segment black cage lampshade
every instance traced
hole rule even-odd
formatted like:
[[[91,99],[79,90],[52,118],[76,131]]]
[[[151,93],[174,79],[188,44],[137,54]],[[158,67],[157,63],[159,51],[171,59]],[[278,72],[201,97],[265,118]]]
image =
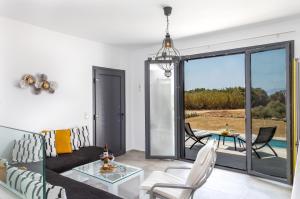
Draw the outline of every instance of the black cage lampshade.
[[[172,71],[174,68],[174,66],[178,64],[180,60],[180,54],[178,50],[174,47],[174,44],[169,32],[169,19],[168,17],[170,16],[172,9],[173,8],[168,6],[163,8],[164,9],[164,13],[167,18],[167,23],[166,34],[162,44],[162,46],[156,54],[155,59],[157,61],[161,61],[161,63],[159,63],[160,68],[164,70],[165,71],[164,73],[166,77],[170,77],[172,75]]]

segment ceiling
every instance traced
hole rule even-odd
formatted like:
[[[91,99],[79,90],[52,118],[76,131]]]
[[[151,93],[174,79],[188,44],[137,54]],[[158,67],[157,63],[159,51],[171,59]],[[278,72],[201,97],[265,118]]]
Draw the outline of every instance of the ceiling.
[[[56,31],[92,40],[117,45],[140,45],[156,43],[161,41],[165,30],[165,19],[162,8],[163,5],[169,5],[173,7],[173,12],[170,18],[170,33],[173,38],[181,38],[234,27],[295,15],[300,13],[300,0],[0,0],[0,15]]]

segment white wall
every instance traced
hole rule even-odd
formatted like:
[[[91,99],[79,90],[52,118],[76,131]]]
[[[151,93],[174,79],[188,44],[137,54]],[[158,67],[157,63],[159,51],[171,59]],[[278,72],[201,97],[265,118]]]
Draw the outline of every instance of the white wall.
[[[92,128],[92,65],[114,68],[126,69],[126,114],[127,150],[133,149],[144,150],[145,146],[145,115],[144,92],[144,61],[159,49],[159,45],[151,46],[129,51],[127,50],[74,37],[5,18],[0,18],[0,124],[30,131],[39,131],[44,129],[67,128],[87,123]],[[242,47],[291,40],[295,40],[295,55],[300,58],[300,16],[287,19],[237,28],[178,40],[175,41],[176,47],[185,55]],[[28,89],[22,90],[15,85],[24,73],[46,73],[50,79],[58,82],[59,86],[57,92],[53,95],[45,93],[35,96]],[[265,36],[283,32],[289,32],[284,34]],[[85,114],[89,114],[89,118],[85,120]]]
[[[183,55],[188,55],[221,50],[225,50],[242,47],[278,42],[282,41],[295,40],[295,56],[300,58],[300,16],[264,23],[236,28],[188,38],[174,41],[175,45]],[[132,98],[131,105],[131,110],[132,116],[131,120],[132,124],[133,144],[133,148],[145,151],[145,123],[144,85],[144,60],[153,55],[157,51],[160,46],[156,45],[137,50],[131,53],[130,60],[130,70],[137,74],[131,81]],[[276,34],[278,33],[284,33],[282,34]]]
[[[130,100],[130,78],[128,70],[128,52],[122,49],[74,37],[5,18],[0,18],[0,125],[8,126],[31,131],[38,132],[44,129],[58,129],[74,127],[79,125],[88,124],[92,133],[92,66],[98,66],[122,69],[126,70],[127,102],[126,106],[127,112],[127,149],[131,149],[130,134],[130,108],[129,104]],[[43,73],[47,74],[49,79],[57,82],[59,87],[54,95],[44,92],[39,95],[32,94],[29,89],[23,89],[18,88],[17,84],[21,77],[27,73],[32,74]],[[88,119],[84,118],[86,114],[90,117]]]
[[[299,198],[300,192],[300,153],[298,153],[297,156],[296,166],[295,170],[294,181],[293,186],[291,199],[294,199]],[[299,148],[298,149],[299,151]]]

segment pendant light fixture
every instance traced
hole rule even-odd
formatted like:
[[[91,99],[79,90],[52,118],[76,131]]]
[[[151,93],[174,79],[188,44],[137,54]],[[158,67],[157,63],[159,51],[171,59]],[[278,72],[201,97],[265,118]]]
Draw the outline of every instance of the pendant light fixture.
[[[157,53],[155,57],[156,62],[157,61],[161,61],[161,63],[159,63],[160,68],[164,70],[165,71],[164,73],[166,77],[170,77],[172,75],[172,71],[174,68],[174,66],[178,65],[180,59],[180,55],[179,51],[175,48],[169,32],[169,15],[170,17],[172,11],[172,7],[166,6],[167,7],[163,7],[164,13],[164,14],[166,17],[167,21],[166,34],[164,39],[162,43],[162,46]]]

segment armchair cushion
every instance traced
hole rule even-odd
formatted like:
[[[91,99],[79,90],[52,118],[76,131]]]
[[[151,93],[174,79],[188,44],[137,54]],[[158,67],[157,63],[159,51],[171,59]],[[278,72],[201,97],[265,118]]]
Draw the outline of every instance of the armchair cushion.
[[[188,199],[193,192],[194,191],[205,183],[205,182],[210,175],[214,166],[216,159],[216,146],[214,140],[211,140],[199,151],[196,159],[191,169],[188,177],[186,181],[182,179],[170,174],[165,172],[157,171],[152,172],[150,176],[141,184],[141,189],[150,192],[150,194],[154,192],[154,193],[169,199]]]
[[[215,141],[211,140],[198,152],[197,156],[192,168],[186,181],[186,184],[192,186],[197,186],[198,183],[205,177],[207,170],[212,162],[212,160],[214,157],[214,142]]]
[[[159,171],[153,171],[150,176],[142,183],[141,188],[142,190],[149,191],[152,187],[154,184],[159,183],[178,184],[180,185],[181,184],[183,185],[185,183],[184,180],[168,173]],[[172,199],[179,199],[184,190],[183,189],[163,188],[155,188],[155,193],[157,193],[164,197]]]

